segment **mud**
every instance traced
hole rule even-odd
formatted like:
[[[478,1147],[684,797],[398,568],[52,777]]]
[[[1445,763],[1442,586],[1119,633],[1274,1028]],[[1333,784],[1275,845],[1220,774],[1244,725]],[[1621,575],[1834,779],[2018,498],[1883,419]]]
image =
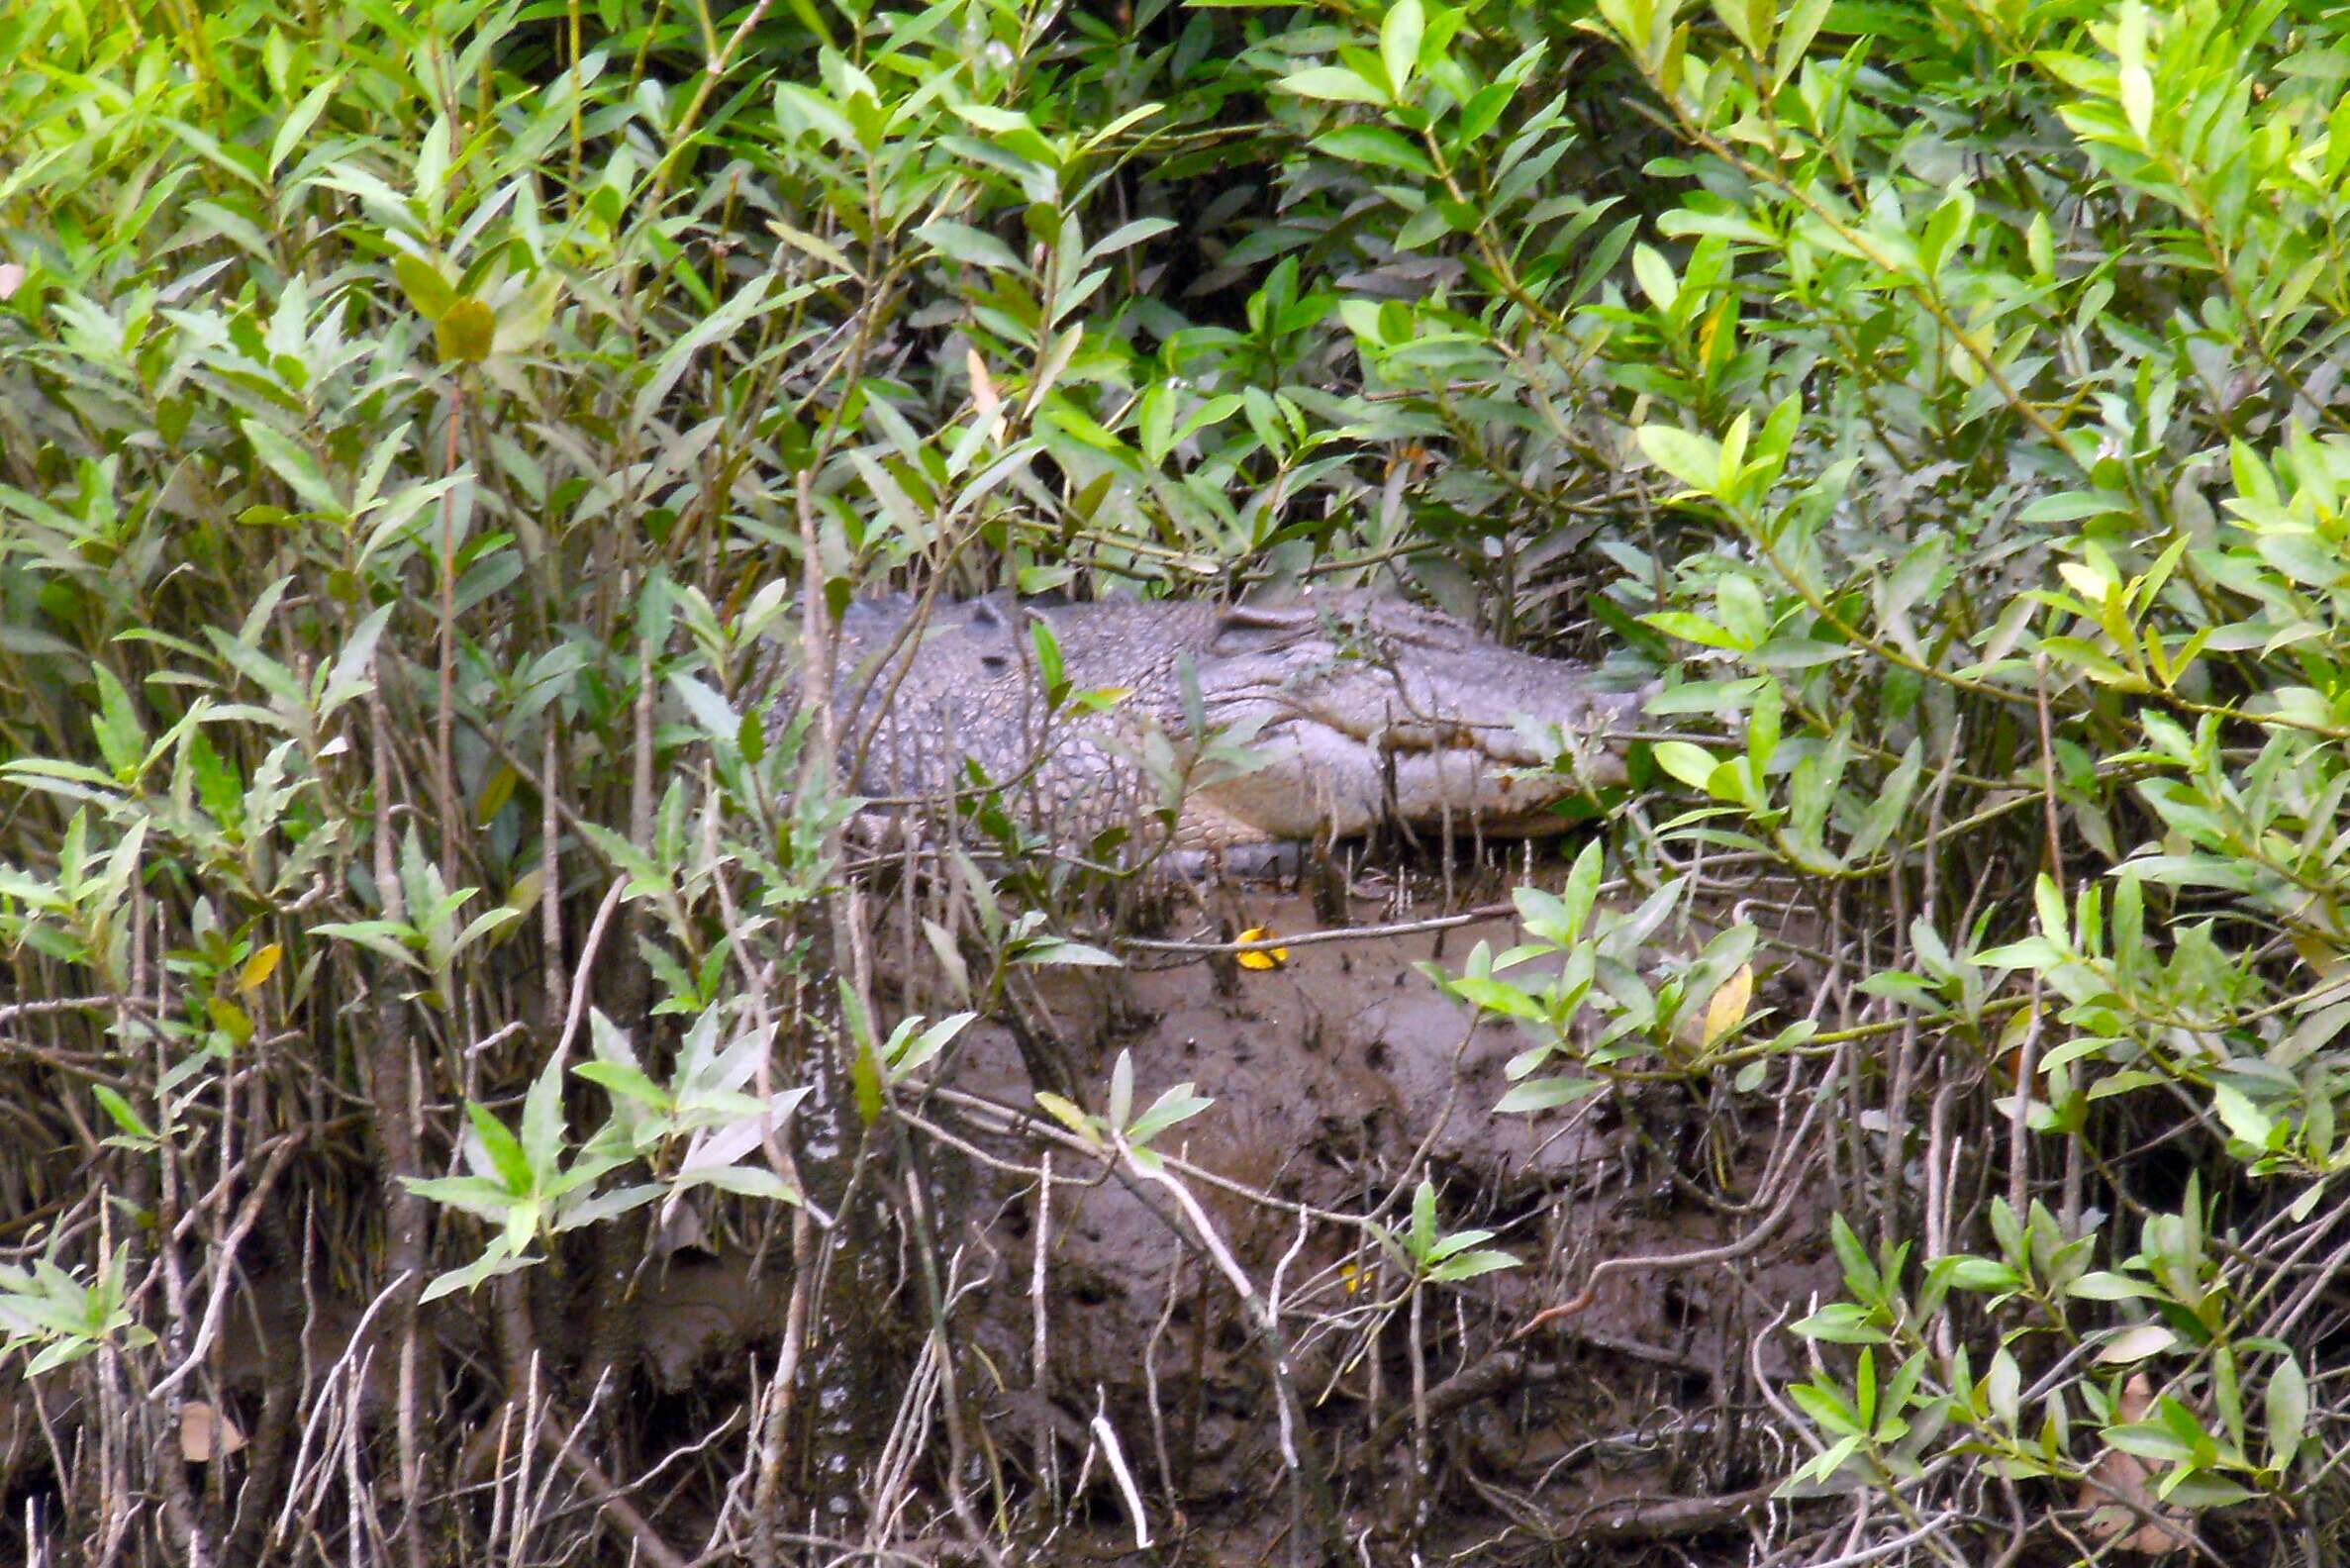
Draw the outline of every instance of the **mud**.
[[[914,1112],[955,1137],[921,1141],[951,1297],[960,1384],[981,1421],[974,1471],[1023,1501],[1033,1561],[1259,1562],[1295,1529],[1267,1343],[1163,1188],[1119,1178],[1066,1140],[1051,1154],[1048,1193],[1034,1119],[1040,1074],[1098,1109],[1117,1054],[1131,1053],[1137,1106],[1184,1082],[1215,1104],[1157,1143],[1257,1294],[1276,1306],[1288,1372],[1306,1416],[1297,1448],[1323,1488],[1327,1523],[1372,1563],[1519,1548],[1544,1561],[1638,1561],[1653,1542],[1664,1561],[1741,1561],[1745,1513],[1795,1460],[1759,1438],[1757,1380],[1787,1377],[1792,1339],[1769,1328],[1835,1284],[1819,1215],[1801,1205],[1769,1245],[1726,1266],[1615,1272],[1574,1316],[1514,1338],[1537,1313],[1581,1293],[1599,1261],[1717,1248],[1756,1224],[1712,1194],[1753,1192],[1774,1130],[1671,1084],[1616,1093],[1564,1114],[1496,1115],[1518,1031],[1473,1021],[1417,967],[1518,939],[1513,920],[1490,915],[1461,925],[1297,942],[1276,969],[1145,949],[1125,970],[1033,969],[1012,1015],[967,1029]],[[533,1270],[529,1306],[551,1385],[571,1410],[585,1409],[597,1343],[631,1347],[615,1396],[641,1453],[722,1429],[773,1366],[793,1286],[788,1246],[733,1233],[716,1241],[689,1228],[659,1234],[618,1299],[590,1299],[579,1268]],[[282,1387],[299,1361],[305,1409],[332,1368],[371,1421],[392,1400],[386,1359],[352,1337],[365,1304],[310,1282],[262,1248],[246,1261],[252,1306],[228,1314],[212,1386],[249,1430],[273,1366]],[[1410,1189],[1424,1173],[1436,1181],[1443,1228],[1485,1227],[1519,1266],[1425,1293],[1416,1330],[1404,1271],[1353,1220],[1408,1226]],[[1167,947],[1259,927],[1293,935],[1324,929],[1309,896],[1261,887],[1193,891],[1166,923]],[[488,1415],[492,1304],[452,1297],[430,1318],[434,1352],[474,1415]],[[52,1410],[45,1436],[22,1394],[0,1394],[0,1472],[24,1470],[71,1432],[72,1412]],[[1444,915],[1434,887],[1358,886],[1344,907],[1350,927],[1416,925]],[[883,1010],[942,1012],[940,976],[884,938],[875,990]],[[866,1311],[918,1340],[926,1312],[899,1234]],[[1144,1554],[1105,1454],[1106,1432],[1142,1490],[1155,1546]],[[672,1501],[679,1536],[696,1535],[710,1517],[691,1497]]]
[[[1744,1423],[1759,1408],[1752,1379],[1787,1375],[1790,1339],[1762,1331],[1783,1306],[1833,1286],[1816,1214],[1795,1214],[1776,1244],[1723,1270],[1616,1274],[1574,1318],[1512,1345],[1509,1337],[1540,1309],[1578,1294],[1597,1260],[1715,1248],[1754,1223],[1688,1197],[1673,1175],[1755,1176],[1771,1129],[1704,1128],[1705,1108],[1670,1090],[1536,1117],[1493,1112],[1523,1038],[1508,1024],[1476,1024],[1417,967],[1520,939],[1508,917],[1446,929],[1299,944],[1271,971],[1144,955],[1124,972],[1055,970],[1033,1000],[1031,1034],[1050,1034],[1095,1105],[1119,1050],[1133,1055],[1136,1106],[1185,1081],[1216,1106],[1158,1145],[1182,1161],[1232,1253],[1263,1292],[1278,1295],[1294,1363],[1349,1530],[1392,1543],[1418,1530],[1424,1548],[1502,1539],[1532,1519],[1587,1519],[1608,1539],[1594,1509],[1737,1494],[1761,1483]],[[1033,1445],[1067,1443],[1098,1410],[1168,1487],[1223,1531],[1268,1513],[1280,1462],[1263,1347],[1249,1335],[1236,1300],[1149,1188],[1101,1180],[1059,1187],[1041,1215],[1031,1182],[965,1164],[941,1184],[970,1195],[965,1222],[1007,1278],[972,1302],[977,1336],[1004,1382],[999,1410]],[[1459,1395],[1427,1437],[1435,1479],[1424,1496],[1409,1487],[1410,1339],[1397,1263],[1336,1217],[1376,1213],[1391,1226],[1407,1224],[1405,1187],[1425,1169],[1438,1181],[1444,1228],[1485,1227],[1521,1265],[1430,1298],[1423,1384]],[[1031,1058],[1002,1024],[974,1026],[953,1075],[956,1089],[1009,1108],[1032,1105]],[[1242,931],[1315,931],[1322,924],[1306,896],[1256,890],[1214,894],[1190,925],[1211,936]],[[1349,899],[1353,924],[1411,923],[1389,887]],[[1040,1218],[1047,1228],[1042,1313],[1028,1295]],[[1009,1136],[993,1146],[1007,1162],[1034,1156]],[[1094,1174],[1065,1158],[1055,1175]]]

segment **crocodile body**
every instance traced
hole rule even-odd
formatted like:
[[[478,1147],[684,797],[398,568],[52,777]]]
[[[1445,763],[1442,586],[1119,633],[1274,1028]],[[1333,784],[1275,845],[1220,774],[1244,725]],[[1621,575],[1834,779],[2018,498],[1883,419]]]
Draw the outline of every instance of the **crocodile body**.
[[[1594,739],[1625,724],[1641,699],[1595,691],[1589,668],[1500,647],[1448,617],[1396,600],[1340,593],[1270,607],[1128,601],[1044,605],[1004,595],[922,607],[912,595],[855,602],[839,621],[833,694],[844,783],[879,808],[931,813],[985,775],[1017,813],[1065,842],[1084,842],[1105,830],[1173,821],[1176,848],[1192,850],[1355,836],[1386,823],[1505,835],[1536,835],[1565,826],[1550,807],[1590,785],[1620,782],[1622,764]],[[1050,708],[1031,621],[1042,621],[1058,650],[1068,696]],[[1583,757],[1582,778],[1548,767],[1563,747]]]

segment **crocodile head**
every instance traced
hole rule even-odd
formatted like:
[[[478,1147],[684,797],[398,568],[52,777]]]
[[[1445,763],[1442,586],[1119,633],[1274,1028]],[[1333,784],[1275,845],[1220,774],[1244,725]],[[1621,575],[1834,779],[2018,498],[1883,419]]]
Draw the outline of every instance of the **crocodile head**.
[[[1246,735],[1259,764],[1253,771],[1210,781],[1186,800],[1182,837],[1200,843],[1350,836],[1386,823],[1509,835],[1540,834],[1567,825],[1550,807],[1593,786],[1623,782],[1623,762],[1599,737],[1628,725],[1645,698],[1596,690],[1588,667],[1501,648],[1449,617],[1394,600],[1340,594],[1318,603],[1223,610],[1194,662],[1209,724]],[[1562,752],[1577,759],[1580,775],[1547,767]]]
[[[1359,835],[1383,824],[1515,835],[1543,834],[1566,825],[1550,808],[1589,785],[1620,782],[1623,767],[1599,738],[1628,721],[1641,699],[1598,692],[1586,667],[1501,648],[1445,615],[1365,594],[1340,592],[1286,606],[1225,608],[1198,602],[1021,603],[1004,596],[934,605],[917,624],[910,596],[862,602],[843,617],[836,696],[855,789],[895,810],[934,816],[937,797],[970,787],[970,769],[1008,786],[1008,804],[1074,840],[1164,808],[1166,779],[1188,779],[1177,810],[1176,847],[1188,850]],[[1029,621],[1048,626],[1073,691],[1118,694],[1106,709],[1083,705],[1047,712]],[[1564,750],[1583,759],[1582,779],[1548,765]]]

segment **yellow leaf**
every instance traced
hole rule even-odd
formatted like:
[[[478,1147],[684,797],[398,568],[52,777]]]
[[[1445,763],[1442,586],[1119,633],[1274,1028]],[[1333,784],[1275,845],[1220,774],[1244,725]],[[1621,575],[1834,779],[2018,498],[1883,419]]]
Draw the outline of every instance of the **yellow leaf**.
[[[486,781],[475,805],[474,816],[476,825],[486,829],[512,797],[519,782],[519,773],[510,765],[501,765]]]
[[[1709,1048],[1745,1022],[1753,990],[1753,968],[1750,964],[1742,966],[1714,992],[1708,1004],[1705,1017],[1704,1042]]]
[[[1268,949],[1242,951],[1236,955],[1241,967],[1256,970],[1271,970],[1284,967],[1289,960],[1288,948],[1276,946]],[[1273,939],[1278,934],[1267,928],[1258,927],[1242,931],[1237,939],[1242,942],[1255,942]]]
[[[2321,976],[2330,977],[2342,967],[2343,950],[2332,942],[2305,931],[2291,934],[2292,944],[2302,960]]]
[[[227,1036],[234,1045],[242,1045],[251,1038],[253,1031],[253,1025],[248,1015],[233,1001],[215,996],[206,1003],[207,1014],[214,1028]]]
[[[1132,694],[1132,687],[1102,687],[1074,693],[1072,698],[1076,706],[1087,712],[1096,713],[1108,713]]]
[[[1099,1139],[1091,1119],[1083,1110],[1063,1097],[1040,1090],[1034,1094],[1035,1104],[1088,1143],[1098,1143]]]
[[[850,1063],[852,1090],[861,1121],[867,1127],[873,1126],[880,1118],[884,1102],[883,1070],[872,1042],[860,1041]]]
[[[245,963],[239,976],[238,990],[248,994],[267,981],[279,965],[283,955],[282,943],[272,942],[260,948]]]
[[[436,338],[441,363],[476,363],[489,357],[494,345],[497,326],[495,315],[487,303],[469,297],[453,303],[436,325]]]

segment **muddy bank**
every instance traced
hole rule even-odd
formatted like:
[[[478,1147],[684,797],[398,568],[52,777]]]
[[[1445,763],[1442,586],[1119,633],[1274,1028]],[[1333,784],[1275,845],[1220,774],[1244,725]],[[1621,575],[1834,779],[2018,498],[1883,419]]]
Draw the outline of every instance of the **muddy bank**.
[[[1216,1105],[1160,1144],[1247,1275],[1274,1304],[1338,1518],[1350,1536],[1391,1545],[1495,1540],[1540,1520],[1584,1519],[1596,1540],[1731,1531],[1760,1482],[1746,1421],[1760,1409],[1753,1379],[1785,1376],[1791,1343],[1765,1326],[1835,1280],[1819,1238],[1826,1219],[1798,1195],[1768,1243],[1724,1268],[1616,1271],[1575,1315],[1512,1338],[1537,1312],[1580,1295],[1600,1261],[1722,1248],[1757,1223],[1712,1195],[1762,1178],[1773,1125],[1741,1128],[1672,1085],[1602,1098],[1568,1114],[1497,1114],[1506,1064],[1526,1042],[1511,1025],[1475,1022],[1419,969],[1520,938],[1505,917],[1295,944],[1273,970],[1144,950],[1123,971],[1055,970],[1026,1006],[1028,1043],[1002,1021],[973,1027],[952,1077],[954,1091],[1014,1112],[1032,1107],[1039,1049],[1097,1095],[1119,1051],[1132,1054],[1136,1105],[1184,1081]],[[979,1143],[1002,1164],[944,1157],[940,1190],[965,1194],[962,1225],[997,1276],[966,1307],[999,1388],[1000,1431],[1034,1453],[1061,1444],[1070,1467],[1103,1442],[1096,1417],[1188,1512],[1223,1528],[1276,1514],[1283,1461],[1266,1349],[1231,1287],[1160,1194],[1064,1152],[1046,1201],[1033,1145],[1006,1125]],[[1444,1229],[1484,1228],[1520,1266],[1426,1295],[1416,1341],[1403,1269],[1356,1221],[1406,1225],[1411,1186],[1433,1179]],[[1292,934],[1322,928],[1310,898],[1261,887],[1213,893],[1171,926],[1210,937],[1259,928]],[[1398,909],[1394,888],[1368,888],[1348,903],[1356,927],[1410,926],[1437,911]],[[1410,1485],[1416,1443],[1425,1451],[1427,1485]],[[1424,1433],[1413,1419],[1415,1382],[1428,1413]]]
[[[1420,969],[1519,939],[1512,918],[1444,919],[1437,888],[1364,883],[1346,903],[1347,927],[1326,928],[1308,895],[1260,885],[1187,890],[1125,969],[1038,968],[999,1015],[976,1023],[905,1097],[968,1439],[963,1487],[1007,1500],[1006,1525],[1038,1560],[1283,1561],[1301,1528],[1373,1563],[1548,1541],[1543,1560],[1625,1560],[1626,1543],[1667,1540],[1699,1561],[1735,1560],[1758,1494],[1792,1462],[1770,1445],[1756,1380],[1787,1376],[1792,1341],[1768,1328],[1835,1281],[1808,1194],[1782,1209],[1765,1243],[1704,1268],[1621,1267],[1621,1261],[1729,1248],[1757,1230],[1775,1123],[1752,1103],[1706,1103],[1675,1082],[1624,1088],[1564,1113],[1496,1114],[1519,1031],[1471,1018]],[[584,1244],[499,1288],[449,1296],[428,1310],[422,1377],[449,1498],[460,1499],[519,1464],[501,1358],[520,1337],[537,1351],[536,1385],[613,1474],[666,1477],[645,1528],[670,1541],[722,1541],[740,1528],[721,1477],[739,1472],[783,1349],[797,1275],[778,1212],[720,1201],[634,1235],[617,1274]],[[301,1458],[309,1431],[381,1443],[398,1375],[366,1294],[302,1248],[289,1214],[250,1240],[203,1388],[238,1435],[277,1433],[279,1465]],[[873,1234],[856,1278],[810,1326],[802,1393],[821,1418],[833,1388],[823,1359],[849,1312],[886,1364],[863,1369],[871,1407],[832,1414],[840,1508],[791,1504],[809,1539],[856,1540],[874,1511],[897,1532],[945,1517],[943,1415],[918,1245],[899,1209]],[[1131,1057],[1137,1105],[1183,1082],[1215,1104],[1161,1140],[1165,1182],[1115,1172],[1036,1108],[1042,1088],[1099,1108],[1119,1054]],[[1420,1292],[1372,1226],[1402,1232],[1421,1179],[1432,1182],[1441,1230],[1482,1229],[1518,1266]],[[80,1417],[69,1397],[37,1411],[22,1388],[0,1394],[0,1436],[18,1514],[74,1455]],[[877,1007],[939,1014],[939,978],[881,931]],[[1184,948],[1257,927],[1299,937],[1276,968]],[[437,1266],[464,1261],[464,1226],[443,1225]],[[1581,1296],[1603,1274],[1578,1312],[1519,1334],[1541,1312]],[[245,1447],[194,1467],[254,1465]],[[1136,1554],[1136,1505],[1153,1548]]]

